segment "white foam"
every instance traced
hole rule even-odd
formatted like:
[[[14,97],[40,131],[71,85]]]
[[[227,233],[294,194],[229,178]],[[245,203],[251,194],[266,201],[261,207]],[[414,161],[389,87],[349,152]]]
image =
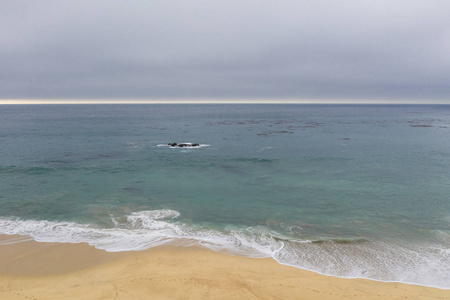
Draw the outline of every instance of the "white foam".
[[[78,243],[85,242],[97,248],[112,252],[136,250],[142,250],[165,244],[188,246],[197,245],[217,251],[252,257],[272,257],[280,263],[314,271],[324,274],[350,278],[365,278],[383,281],[394,281],[446,288],[450,288],[450,252],[445,243],[441,244],[417,246],[398,242],[368,241],[352,243],[336,243],[331,240],[320,243],[315,243],[308,240],[293,239],[262,226],[244,228],[230,227],[220,231],[183,223],[176,220],[181,214],[177,211],[168,209],[133,212],[123,220],[112,217],[115,228],[100,228],[96,226],[71,222],[55,222],[43,220],[24,220],[13,218],[0,218],[0,234],[15,234],[33,237],[36,241],[49,242]]]
[[[191,245],[193,240],[198,244],[211,249],[220,250],[230,250],[237,249],[236,253],[260,257],[269,257],[272,252],[270,242],[262,242],[265,237],[255,234],[244,233],[239,231],[230,234],[208,229],[190,227],[182,223],[169,222],[179,216],[179,212],[172,210],[163,210],[143,211],[132,213],[122,222],[112,216],[115,228],[100,228],[95,226],[70,222],[55,222],[43,220],[23,220],[11,218],[0,218],[0,233],[32,236],[36,241],[47,242],[80,243],[85,242],[97,248],[112,252],[148,249],[162,244],[174,242],[180,245],[185,243]],[[260,247],[255,247],[253,239],[259,239]]]
[[[393,241],[388,242],[378,241],[374,242],[370,241],[364,243],[344,244],[327,243],[323,244],[307,243],[289,243],[278,253],[273,257],[280,263],[314,271],[322,274],[350,278],[363,278],[381,281],[410,283],[441,288],[450,288],[450,253],[437,249],[435,245],[421,246],[400,243]]]

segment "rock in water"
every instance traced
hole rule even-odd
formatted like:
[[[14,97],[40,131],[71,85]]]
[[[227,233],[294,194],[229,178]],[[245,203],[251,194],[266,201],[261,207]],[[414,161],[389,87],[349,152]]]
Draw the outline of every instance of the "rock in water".
[[[179,143],[181,144],[175,143],[169,143],[168,145],[172,147],[199,147],[199,144],[197,143]]]

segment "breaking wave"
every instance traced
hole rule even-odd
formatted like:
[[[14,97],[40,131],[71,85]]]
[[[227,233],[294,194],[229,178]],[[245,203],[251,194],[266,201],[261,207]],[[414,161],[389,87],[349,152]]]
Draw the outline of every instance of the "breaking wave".
[[[197,225],[189,225],[176,220],[180,215],[178,211],[167,209],[134,212],[123,218],[111,217],[114,227],[110,228],[103,228],[93,225],[70,222],[58,222],[42,220],[24,220],[16,218],[0,218],[0,233],[28,236],[40,242],[87,243],[97,248],[112,252],[143,250],[162,245],[191,246],[200,246],[216,251],[251,257],[272,257],[280,263],[324,274],[348,278],[365,278],[382,281],[391,281],[416,284],[450,289],[450,252],[445,243],[430,245],[416,245],[403,243],[396,241],[374,241],[366,239],[334,239],[300,240],[279,233],[263,226],[248,227],[244,228],[230,227],[220,230]],[[448,233],[443,232],[444,238],[448,239]],[[17,242],[24,241],[19,238]]]

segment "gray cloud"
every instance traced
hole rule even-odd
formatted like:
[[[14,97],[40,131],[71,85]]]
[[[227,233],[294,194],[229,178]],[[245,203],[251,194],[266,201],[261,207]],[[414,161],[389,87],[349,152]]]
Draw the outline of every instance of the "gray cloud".
[[[323,1],[237,1],[233,0],[149,1],[16,1],[3,0],[0,12],[0,98],[251,98],[322,98],[450,100],[450,55],[450,2],[433,0],[361,1],[337,0]]]

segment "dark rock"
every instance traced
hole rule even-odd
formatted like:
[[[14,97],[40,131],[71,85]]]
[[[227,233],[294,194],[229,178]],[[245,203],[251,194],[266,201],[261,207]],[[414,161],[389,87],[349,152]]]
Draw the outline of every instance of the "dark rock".
[[[200,145],[197,143],[179,143],[181,144],[175,143],[169,143],[168,145],[172,147],[197,147]]]

